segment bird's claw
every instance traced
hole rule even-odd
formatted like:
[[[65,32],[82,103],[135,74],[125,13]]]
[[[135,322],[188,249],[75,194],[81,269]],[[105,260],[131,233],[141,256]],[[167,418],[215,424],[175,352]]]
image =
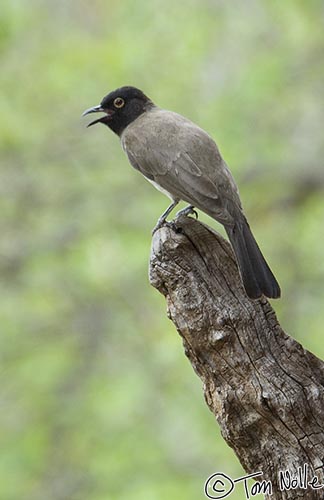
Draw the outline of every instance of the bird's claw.
[[[156,224],[152,230],[152,235],[154,235],[156,231],[160,229],[166,222],[167,224],[166,218],[162,217],[164,218],[159,218]]]
[[[180,232],[174,221],[167,222],[166,218],[170,211],[171,206],[170,206],[167,211],[163,213],[161,217],[158,220],[156,225],[155,226],[152,231],[152,235],[163,226],[167,225],[171,227],[177,232]],[[198,220],[198,214],[193,205],[188,205],[188,206],[181,210],[176,213],[175,221],[176,220],[181,216],[183,216],[194,215]]]
[[[177,233],[181,233],[182,232],[182,228],[178,227],[176,223],[172,220],[173,221],[167,221],[166,219],[162,219],[161,222],[159,219],[152,231],[152,237],[155,233],[155,232],[164,226],[170,227],[173,231]]]
[[[196,210],[195,211],[194,206],[190,205],[181,210],[176,213],[176,218],[177,218],[183,215],[185,216],[194,215],[197,221],[198,217],[198,214]]]

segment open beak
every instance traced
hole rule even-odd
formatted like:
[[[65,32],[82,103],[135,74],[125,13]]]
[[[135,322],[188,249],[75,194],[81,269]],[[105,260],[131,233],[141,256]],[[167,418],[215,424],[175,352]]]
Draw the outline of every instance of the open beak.
[[[84,111],[82,115],[83,116],[87,115],[91,113],[96,113],[101,112],[106,114],[104,116],[93,121],[88,124],[87,127],[89,127],[97,123],[106,123],[111,118],[114,113],[114,110],[104,109],[101,105],[97,105]]]

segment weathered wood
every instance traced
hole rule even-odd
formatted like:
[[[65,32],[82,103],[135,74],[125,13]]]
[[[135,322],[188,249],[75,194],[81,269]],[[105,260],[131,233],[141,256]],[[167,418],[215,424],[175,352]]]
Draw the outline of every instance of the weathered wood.
[[[324,499],[324,489],[300,488],[280,491],[280,471],[288,471],[294,476],[298,475],[298,469],[307,464],[307,481],[317,475],[319,484],[323,483],[324,440],[324,363],[283,331],[269,302],[265,299],[253,301],[247,297],[242,286],[232,250],[228,242],[207,226],[189,217],[180,217],[174,225],[165,225],[153,235],[150,268],[150,282],[166,297],[169,316],[174,323],[183,340],[185,353],[202,382],[206,401],[211,411],[215,414],[225,440],[233,449],[247,473],[262,471],[264,476],[257,478],[272,481],[273,495],[264,497],[274,500],[303,498],[313,500]]]

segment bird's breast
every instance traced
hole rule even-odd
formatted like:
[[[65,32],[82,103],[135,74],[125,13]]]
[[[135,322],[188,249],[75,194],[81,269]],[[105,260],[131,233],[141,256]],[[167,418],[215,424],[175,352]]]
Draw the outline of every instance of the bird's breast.
[[[162,187],[156,182],[150,179],[145,176],[144,176],[155,188],[168,197],[173,201],[175,200],[175,197],[170,193]]]

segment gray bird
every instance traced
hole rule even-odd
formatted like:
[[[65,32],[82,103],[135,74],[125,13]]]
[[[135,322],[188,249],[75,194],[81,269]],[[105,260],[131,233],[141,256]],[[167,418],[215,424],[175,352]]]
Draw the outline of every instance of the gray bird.
[[[140,90],[134,87],[126,86],[109,93],[99,105],[86,110],[83,115],[101,112],[105,115],[93,121],[88,126],[102,122],[120,137],[121,144],[132,166],[143,174],[154,186],[171,199],[172,203],[160,217],[155,229],[159,228],[176,205],[182,200],[190,205],[180,213],[189,214],[195,207],[206,213],[224,226],[235,253],[242,279],[247,295],[254,300],[263,294],[270,298],[280,298],[280,287],[264,258],[253,236],[243,212],[236,184],[213,139],[202,129],[186,118],[174,112],[160,109]]]

